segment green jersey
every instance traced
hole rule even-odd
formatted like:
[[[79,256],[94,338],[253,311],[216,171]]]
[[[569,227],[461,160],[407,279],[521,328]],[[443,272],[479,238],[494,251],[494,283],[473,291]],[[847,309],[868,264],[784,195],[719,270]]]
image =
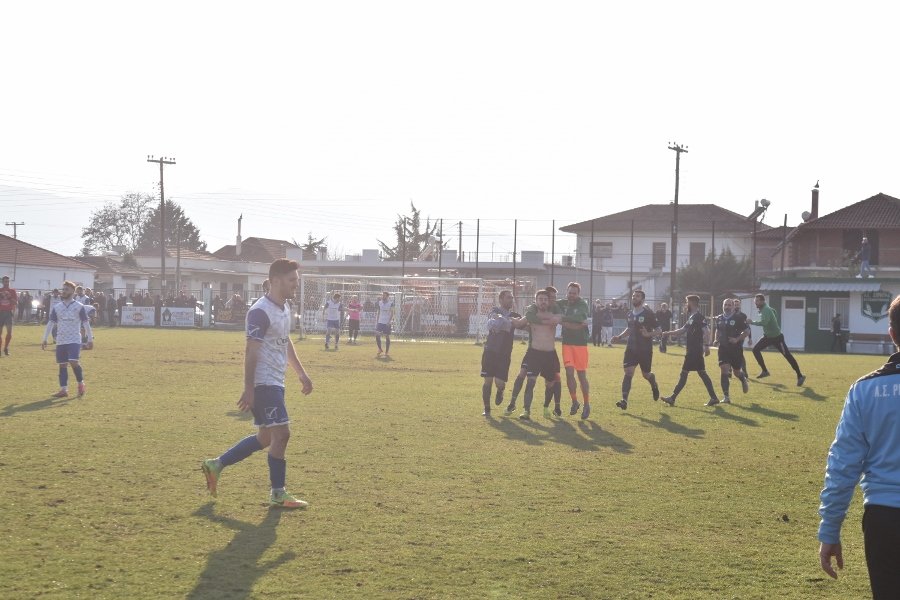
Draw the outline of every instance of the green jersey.
[[[763,327],[764,336],[768,338],[776,338],[782,333],[774,310],[767,304],[760,309],[760,320],[756,321],[751,321],[751,324]]]
[[[531,304],[526,309],[524,316],[527,322],[531,324],[543,324],[538,318],[537,315],[538,310],[536,304]],[[559,314],[560,310],[557,305],[554,303],[549,306],[549,312],[552,314]],[[529,348],[531,344],[531,332],[529,327]]]
[[[586,324],[590,314],[590,309],[588,303],[582,297],[571,303],[566,299],[557,300],[556,304],[562,316],[563,323],[567,323]],[[581,346],[587,346],[589,338],[589,331],[587,327],[583,327],[579,329],[570,329],[562,327],[562,342],[564,345]]]

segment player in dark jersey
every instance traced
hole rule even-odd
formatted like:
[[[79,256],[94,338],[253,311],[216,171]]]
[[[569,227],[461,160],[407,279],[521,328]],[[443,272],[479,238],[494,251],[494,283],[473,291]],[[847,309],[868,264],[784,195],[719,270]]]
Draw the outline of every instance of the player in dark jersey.
[[[623,398],[615,405],[626,411],[635,367],[640,366],[642,376],[650,383],[654,400],[659,400],[659,390],[655,375],[651,372],[652,365],[653,339],[659,332],[654,312],[644,305],[645,293],[641,290],[634,290],[631,300],[633,308],[627,315],[628,327],[621,333],[613,337],[611,341],[615,343],[624,338],[628,339],[623,362],[624,374],[621,390]]]
[[[715,335],[718,346],[718,361],[721,372],[721,385],[723,393],[722,403],[730,403],[729,389],[732,372],[741,382],[743,392],[747,393],[749,389],[749,384],[747,376],[743,369],[743,341],[749,335],[750,327],[744,314],[735,312],[734,299],[726,298],[723,302],[723,313],[717,316],[715,320]]]
[[[491,410],[490,403],[491,392],[495,384],[497,389],[495,403],[499,406],[503,401],[503,395],[509,372],[515,329],[524,327],[525,322],[517,313],[511,312],[513,301],[512,293],[508,290],[504,290],[499,294],[498,305],[491,310],[488,319],[488,335],[484,346],[481,365],[481,376],[484,380],[482,389],[484,410],[483,416],[490,417]]]
[[[710,355],[709,337],[710,333],[708,320],[701,313],[699,308],[700,302],[699,296],[689,295],[685,297],[688,313],[685,323],[681,328],[664,332],[662,336],[678,335],[684,332],[686,337],[686,352],[679,380],[671,395],[662,398],[663,402],[673,407],[677,397],[687,382],[688,372],[696,371],[706,387],[709,394],[709,400],[705,406],[713,406],[719,403],[711,380],[706,372],[704,357]]]

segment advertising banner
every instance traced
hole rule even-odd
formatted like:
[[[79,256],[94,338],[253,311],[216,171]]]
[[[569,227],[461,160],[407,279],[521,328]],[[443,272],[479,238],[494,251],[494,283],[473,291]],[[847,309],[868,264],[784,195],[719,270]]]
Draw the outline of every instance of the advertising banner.
[[[160,323],[161,327],[194,327],[194,319],[195,311],[193,308],[179,307],[163,307],[161,312]]]
[[[121,326],[137,326],[150,327],[155,326],[155,311],[154,307],[147,307],[125,306],[121,308]]]

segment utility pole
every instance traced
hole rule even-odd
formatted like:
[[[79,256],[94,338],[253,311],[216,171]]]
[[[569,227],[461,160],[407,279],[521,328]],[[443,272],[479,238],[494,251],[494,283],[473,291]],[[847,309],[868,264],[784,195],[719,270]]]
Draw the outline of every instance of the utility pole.
[[[166,282],[165,265],[165,257],[166,253],[165,242],[165,209],[164,186],[164,165],[176,165],[175,158],[164,157],[156,158],[151,155],[147,155],[147,162],[159,163],[160,173],[160,236],[161,248],[161,261],[160,284],[161,288],[160,293],[161,298],[165,299],[165,286]]]
[[[679,145],[673,141],[667,148],[676,152],[675,185],[674,206],[673,217],[671,251],[670,296],[670,306],[674,304],[676,280],[677,258],[678,224],[678,209],[679,189],[680,167],[680,154],[688,152],[687,146]]]
[[[8,226],[12,226],[14,229],[14,239],[17,239],[17,227],[19,226],[23,226],[26,224],[23,222],[6,222],[5,224]]]
[[[459,238],[458,246],[459,246],[457,262],[463,262],[462,239],[462,220],[457,223],[459,230],[458,236]]]
[[[181,225],[179,222],[176,226],[176,245],[177,251],[176,274],[176,293],[181,291]]]
[[[438,251],[438,277],[440,278],[442,274],[442,265],[443,243],[443,221],[442,217],[439,221],[439,231],[438,238],[439,236]]]

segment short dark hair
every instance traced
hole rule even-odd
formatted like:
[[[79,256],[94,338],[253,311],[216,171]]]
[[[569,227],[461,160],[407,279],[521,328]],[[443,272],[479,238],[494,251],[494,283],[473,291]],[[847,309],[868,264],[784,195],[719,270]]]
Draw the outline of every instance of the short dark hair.
[[[284,258],[279,258],[270,265],[269,272],[269,278],[270,280],[276,277],[285,275],[293,271],[297,271],[299,269],[299,265],[297,261]]]
[[[576,282],[569,282],[567,286],[567,290],[570,287],[574,287],[579,290],[580,293],[581,288],[580,284]]]
[[[549,299],[549,294],[547,290],[545,289],[543,290],[539,290],[535,295],[535,299],[540,296],[547,296]]]
[[[700,302],[700,297],[697,295],[692,294],[686,296],[686,301],[691,302],[695,302],[698,306]]]
[[[501,299],[501,300],[506,296],[512,296],[512,292],[509,290],[504,290],[499,293],[499,299]]]
[[[549,285],[542,290],[549,294],[557,294],[558,290],[553,286]]]
[[[897,295],[892,302],[889,309],[889,314],[890,326],[893,330],[896,336],[900,337],[900,295]]]
[[[643,300],[644,299],[646,298],[646,295],[644,291],[640,289],[636,289],[638,290],[634,290],[633,293],[640,293]]]
[[[762,299],[764,303],[766,300],[765,295],[761,293],[757,294],[756,294],[754,298],[757,299]]]

